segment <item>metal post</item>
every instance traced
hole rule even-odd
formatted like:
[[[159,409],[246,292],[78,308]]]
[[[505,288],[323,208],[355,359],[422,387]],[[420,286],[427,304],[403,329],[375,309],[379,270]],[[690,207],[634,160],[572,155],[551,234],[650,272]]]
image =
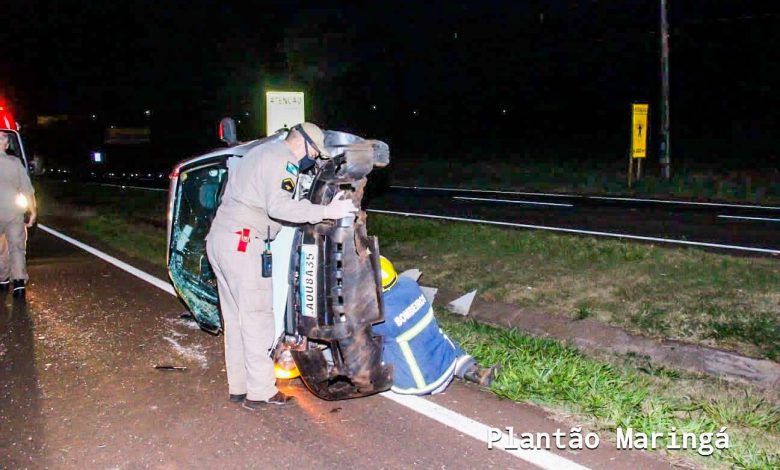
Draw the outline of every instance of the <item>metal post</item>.
[[[661,0],[660,25],[661,51],[661,78],[662,86],[661,109],[661,117],[662,121],[660,126],[661,138],[659,153],[659,160],[663,178],[670,179],[671,171],[670,129],[669,108],[669,39],[667,9],[667,0]]]

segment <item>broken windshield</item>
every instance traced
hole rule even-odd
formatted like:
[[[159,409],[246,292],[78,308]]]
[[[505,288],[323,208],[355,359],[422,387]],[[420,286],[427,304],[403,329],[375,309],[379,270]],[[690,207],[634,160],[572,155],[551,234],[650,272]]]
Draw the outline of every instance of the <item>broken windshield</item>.
[[[218,310],[216,278],[207,259],[205,239],[217,209],[223,186],[227,178],[227,170],[224,160],[182,172],[176,192],[174,218],[172,228],[169,270],[173,281],[180,295],[203,328],[215,332],[219,330],[221,323]]]

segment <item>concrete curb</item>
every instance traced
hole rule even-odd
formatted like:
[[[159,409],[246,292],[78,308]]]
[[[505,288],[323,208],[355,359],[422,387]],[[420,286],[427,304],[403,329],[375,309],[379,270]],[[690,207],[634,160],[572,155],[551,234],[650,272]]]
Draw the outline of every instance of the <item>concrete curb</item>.
[[[506,328],[515,328],[535,336],[556,339],[584,350],[606,351],[621,354],[633,353],[649,357],[652,361],[677,369],[714,376],[725,380],[746,382],[766,388],[780,387],[780,363],[765,359],[750,358],[736,353],[680,341],[657,339],[629,333],[621,328],[608,325],[593,319],[575,320],[559,316],[519,308],[513,305],[476,299],[468,316],[478,321]]]

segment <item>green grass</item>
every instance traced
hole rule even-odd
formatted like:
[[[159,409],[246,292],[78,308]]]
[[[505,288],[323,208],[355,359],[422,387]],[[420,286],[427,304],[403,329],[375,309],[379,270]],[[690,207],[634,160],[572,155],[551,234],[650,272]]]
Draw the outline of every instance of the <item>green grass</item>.
[[[167,193],[146,191],[129,188],[125,189],[75,183],[65,183],[61,181],[49,180],[35,180],[35,186],[40,212],[59,215],[90,215],[96,213],[111,215],[120,215],[128,219],[139,222],[153,224],[162,224],[165,220],[167,200]]]
[[[770,258],[743,258],[706,252],[691,248],[673,248],[629,242],[554,234],[546,232],[505,229],[475,224],[427,221],[417,219],[373,214],[369,219],[369,231],[379,237],[383,254],[395,262],[399,269],[418,268],[423,271],[424,284],[461,292],[477,289],[482,297],[577,319],[592,318],[642,334],[684,340],[736,350],[746,354],[778,359],[780,351],[780,263]]]
[[[112,248],[122,252],[132,257],[142,259],[161,266],[165,266],[165,255],[166,243],[164,235],[165,230],[146,224],[133,223],[122,217],[113,215],[99,215],[82,221],[77,227],[78,230],[97,238]]]
[[[717,432],[723,426],[727,426],[731,445],[728,451],[717,451],[710,457],[703,458],[686,453],[706,466],[731,465],[742,468],[777,468],[780,464],[780,407],[770,402],[758,392],[708,379],[690,376],[648,364],[641,366],[629,363],[621,366],[614,361],[596,360],[554,341],[529,337],[518,332],[455,319],[447,315],[440,315],[440,322],[447,332],[482,364],[502,363],[503,369],[490,391],[500,396],[516,401],[527,401],[571,412],[588,420],[590,425],[596,429],[614,432],[619,427],[645,432],[668,432],[673,426],[680,432]]]
[[[76,184],[66,184],[59,181],[36,181],[36,195],[41,216],[44,221],[47,216],[62,217],[67,218],[71,230],[97,238],[110,247],[133,257],[164,266],[166,245],[164,224],[166,211],[167,193]]]

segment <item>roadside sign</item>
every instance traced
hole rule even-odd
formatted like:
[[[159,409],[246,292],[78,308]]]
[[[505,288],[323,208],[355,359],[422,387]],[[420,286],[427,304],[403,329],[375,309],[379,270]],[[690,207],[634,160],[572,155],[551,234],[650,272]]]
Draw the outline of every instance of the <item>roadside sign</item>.
[[[649,105],[645,103],[634,103],[632,106],[632,125],[631,158],[647,158],[647,153],[648,116]]]
[[[150,142],[150,137],[151,133],[149,128],[119,128],[114,127],[106,129],[104,143],[109,144],[126,145],[145,144]]]
[[[305,122],[304,99],[304,92],[288,92],[268,91],[266,94],[266,135],[270,135],[282,128],[290,128],[298,124]]]

